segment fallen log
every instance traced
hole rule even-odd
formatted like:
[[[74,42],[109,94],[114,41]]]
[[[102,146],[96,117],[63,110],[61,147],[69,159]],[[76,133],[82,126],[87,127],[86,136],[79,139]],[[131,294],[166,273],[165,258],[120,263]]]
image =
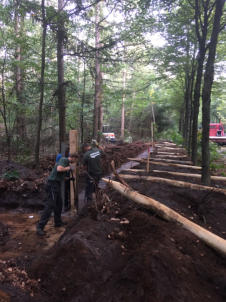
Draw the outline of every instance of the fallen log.
[[[197,178],[201,178],[201,175],[199,174],[192,174],[188,173],[174,172],[168,171],[156,170],[152,170],[153,173],[158,173],[176,176],[189,177]],[[218,176],[211,176],[211,180],[222,181],[226,181],[226,177]]]
[[[137,175],[139,176],[127,174],[120,174],[121,179],[122,178],[129,179],[137,179],[145,180],[157,183],[162,183],[171,185],[177,187],[182,188],[186,188],[194,190],[203,191],[208,191],[218,193],[222,193],[220,194],[226,195],[226,189],[212,187],[195,184],[190,183],[188,182],[180,181],[169,179],[157,177],[149,176],[145,176]]]
[[[206,243],[207,245],[211,247],[224,256],[226,256],[226,240],[212,233],[200,226],[191,221],[179,214],[175,211],[171,209],[157,201],[149,197],[143,195],[137,192],[127,188],[127,187],[115,181],[109,180],[103,177],[102,180],[108,183],[113,188],[129,199],[133,200],[135,202],[143,205],[148,208],[150,208],[160,216],[168,221],[178,222],[184,228],[196,235],[200,239]]]
[[[161,160],[161,162],[171,163],[175,163],[188,165],[192,165],[192,162],[190,161],[184,161],[176,160],[164,159],[160,159],[154,158],[152,157],[151,161],[157,161]],[[139,161],[139,159],[135,158],[128,158],[128,160],[135,161]],[[142,158],[145,160],[146,160],[146,158]]]
[[[184,165],[180,164],[171,163],[159,162],[151,160],[150,159],[150,163],[158,165],[167,166],[176,167],[183,168],[187,168],[197,170],[201,170],[201,167],[199,166]],[[131,158],[128,160],[135,161],[142,163],[146,163],[146,159],[135,159]]]
[[[161,148],[161,151],[164,151],[162,150],[167,151],[167,150],[170,151],[174,151],[185,152],[187,151],[183,148],[169,147],[165,147],[165,146]]]
[[[168,156],[167,157],[168,158],[187,158],[187,155],[170,155]],[[159,154],[157,153],[156,157],[162,158],[166,158],[166,156],[167,155]]]
[[[147,171],[144,169],[123,169],[123,171],[137,173],[142,172],[142,173]]]
[[[183,156],[183,157],[187,155],[183,154],[185,153],[181,154],[181,152],[175,152],[171,153],[173,152],[163,151],[158,151],[156,155],[159,156],[157,155],[162,155],[160,156],[165,155],[169,155],[170,157],[175,155],[176,156],[180,157]]]
[[[184,164],[193,165],[192,161],[186,160],[182,160],[184,161],[180,160],[167,159],[161,158],[152,158],[153,161],[157,161],[161,160],[163,162],[168,162],[175,163]]]

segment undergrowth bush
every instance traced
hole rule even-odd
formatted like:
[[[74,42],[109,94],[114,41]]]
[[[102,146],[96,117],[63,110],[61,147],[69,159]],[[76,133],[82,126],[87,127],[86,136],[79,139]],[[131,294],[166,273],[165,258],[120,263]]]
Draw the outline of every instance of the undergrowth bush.
[[[6,171],[2,176],[3,179],[10,180],[16,180],[20,178],[19,172],[16,170],[8,170],[10,171]]]
[[[163,139],[171,141],[178,145],[182,145],[183,143],[183,139],[182,135],[178,132],[178,130],[173,129],[169,129],[169,130],[162,132],[156,135],[156,138],[159,139]]]

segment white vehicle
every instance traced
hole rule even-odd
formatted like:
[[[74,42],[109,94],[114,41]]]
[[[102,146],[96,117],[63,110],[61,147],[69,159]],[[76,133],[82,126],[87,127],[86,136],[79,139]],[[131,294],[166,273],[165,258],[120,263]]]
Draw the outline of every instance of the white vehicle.
[[[110,132],[109,129],[109,125],[104,125],[103,128],[103,133],[102,133],[105,138],[107,142],[115,142],[116,140],[114,132]]]

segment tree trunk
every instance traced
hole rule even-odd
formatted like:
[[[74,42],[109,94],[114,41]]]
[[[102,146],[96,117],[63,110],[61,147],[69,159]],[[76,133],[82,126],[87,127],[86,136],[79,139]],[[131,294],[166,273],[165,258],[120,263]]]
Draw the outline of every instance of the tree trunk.
[[[58,0],[58,20],[57,41],[57,59],[58,81],[58,96],[59,118],[59,146],[61,149],[61,143],[65,141],[66,126],[65,123],[65,97],[64,76],[64,35],[65,37],[64,19],[63,14],[64,0]]]
[[[190,112],[190,78],[189,71],[186,72],[185,89],[184,101],[185,107],[185,111],[184,126],[183,131],[184,145],[187,149],[188,145],[189,130]]]
[[[85,62],[84,60],[83,75],[83,86],[82,101],[81,105],[80,122],[80,126],[81,130],[80,128],[81,138],[81,142],[83,145],[84,139],[84,112],[85,98],[86,82],[86,75],[85,68],[86,64],[85,66]]]
[[[134,91],[132,95],[132,100],[130,110],[129,120],[128,129],[129,133],[131,133],[132,127],[133,114],[134,102],[136,94]]]
[[[210,161],[209,142],[209,133],[210,113],[211,91],[213,82],[214,74],[214,64],[215,60],[218,37],[220,30],[220,23],[223,12],[224,0],[216,0],[216,5],[213,26],[211,37],[209,45],[209,50],[204,77],[204,82],[202,94],[202,129],[203,127],[202,136],[202,183],[206,185],[210,185],[210,172],[209,165]]]
[[[22,60],[22,53],[21,42],[17,41],[16,45],[15,56],[16,63],[15,72],[15,82],[16,94],[17,102],[16,119],[15,123],[16,127],[16,135],[17,133],[19,139],[24,142],[26,137],[26,127],[25,108],[25,103],[23,93],[23,72],[20,65]],[[15,0],[15,29],[16,39],[19,40],[21,37],[23,30],[23,25],[24,21],[22,16],[21,18],[19,11],[20,7],[20,0]]]
[[[195,166],[197,163],[197,143],[198,123],[199,110],[200,102],[200,95],[201,85],[202,81],[203,67],[205,56],[205,51],[204,49],[200,49],[198,57],[198,64],[196,78],[194,90],[193,110],[193,114],[192,133],[192,160]]]
[[[198,41],[199,45],[199,49],[197,61],[197,67],[196,80],[194,89],[193,112],[192,135],[192,160],[195,166],[197,163],[197,143],[198,125],[198,121],[200,102],[200,95],[203,73],[203,67],[205,58],[206,50],[206,43],[208,27],[208,20],[209,18],[208,13],[208,9],[209,3],[206,3],[206,7],[205,5],[204,10],[203,24],[200,24],[201,17],[201,13],[200,4],[199,0],[195,0],[195,22],[196,34]]]
[[[98,140],[99,140],[99,136],[102,129],[100,129],[101,125],[101,113],[102,93],[102,75],[101,71],[100,54],[99,47],[100,49],[100,26],[99,21],[100,23],[100,16],[99,18],[100,12],[100,3],[97,3],[95,9],[95,15],[96,13],[95,20],[95,46],[96,50],[95,55],[95,87],[94,108],[93,129],[93,137]]]
[[[35,164],[38,165],[39,163],[40,144],[40,140],[42,125],[42,110],[44,98],[44,86],[45,66],[46,46],[46,36],[47,26],[45,14],[45,0],[42,0],[41,4],[42,16],[42,26],[43,30],[42,35],[42,46],[41,65],[41,69],[40,88],[40,94],[38,122],[37,129],[37,133],[35,149]]]
[[[1,72],[1,93],[2,109],[0,106],[0,112],[2,116],[4,124],[5,129],[5,133],[7,141],[7,153],[8,161],[12,160],[11,159],[11,140],[10,125],[8,128],[7,119],[7,105],[5,91],[5,72],[6,56],[5,56]]]
[[[121,134],[120,136],[122,140],[124,140],[125,132],[125,96],[126,80],[126,70],[124,70],[123,73],[123,94],[122,99],[121,116]]]

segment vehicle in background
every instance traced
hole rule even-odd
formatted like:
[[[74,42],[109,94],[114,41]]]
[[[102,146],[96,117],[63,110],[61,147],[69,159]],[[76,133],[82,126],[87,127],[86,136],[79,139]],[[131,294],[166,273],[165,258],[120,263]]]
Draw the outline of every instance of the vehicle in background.
[[[219,137],[224,136],[224,127],[222,123],[210,123],[210,127],[209,134],[210,138],[211,136],[215,136]]]
[[[209,138],[211,141],[216,143],[220,145],[226,145],[226,136],[224,132],[224,127],[222,123],[221,122],[219,123],[210,123],[209,132]]]
[[[107,143],[108,142],[112,143],[116,142],[115,133],[110,131],[110,126],[108,125],[103,125],[102,134],[104,137]]]

